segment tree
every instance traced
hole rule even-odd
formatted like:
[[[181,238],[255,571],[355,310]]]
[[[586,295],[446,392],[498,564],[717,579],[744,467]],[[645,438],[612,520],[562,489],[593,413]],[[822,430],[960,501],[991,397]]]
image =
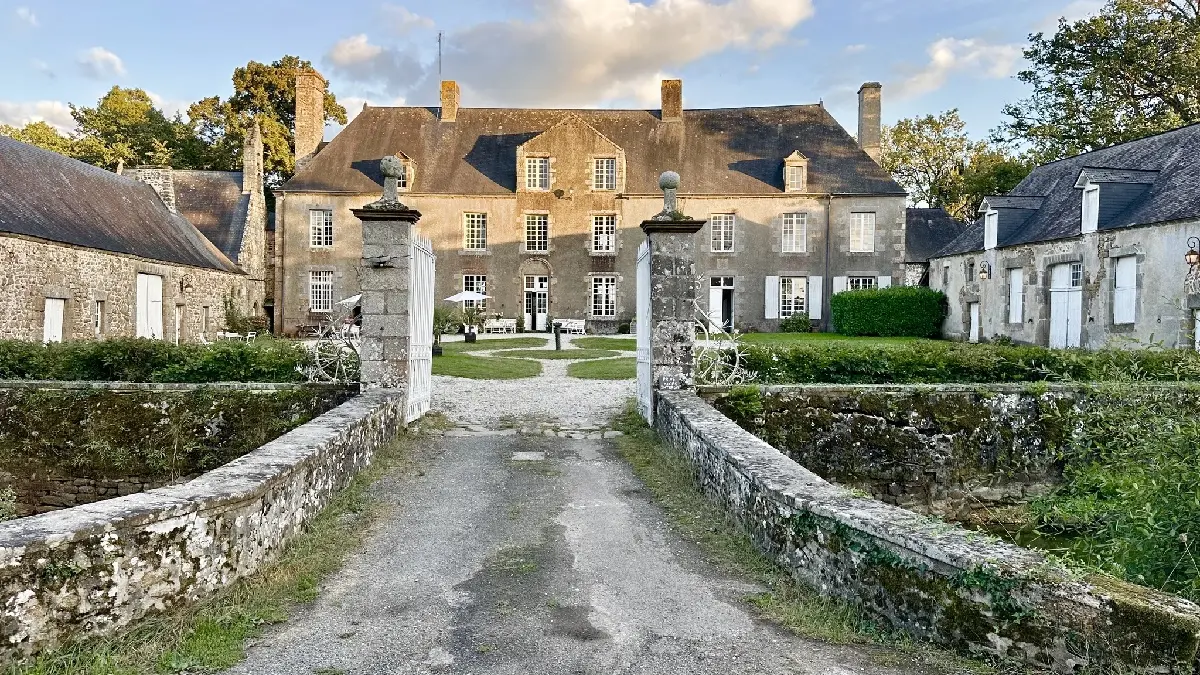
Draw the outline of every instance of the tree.
[[[62,134],[53,126],[43,121],[37,121],[20,128],[8,125],[0,125],[0,134],[47,150],[68,156],[74,156],[76,143],[74,138]]]
[[[939,114],[903,120],[884,128],[882,165],[909,193],[911,202],[915,205],[946,209],[955,218],[966,221],[974,220],[979,206],[985,196],[1003,194],[1011,190],[1028,174],[1032,167],[1027,160],[1014,156],[1001,146],[971,140],[956,109]]]
[[[89,163],[113,169],[120,163],[128,164],[174,165],[176,152],[189,132],[180,118],[170,119],[156,107],[148,94],[140,89],[127,89],[115,86],[92,108],[71,104],[72,115],[78,125],[77,143],[74,156]]]
[[[1039,163],[1059,159],[1200,121],[1200,0],[1110,0],[1099,15],[1071,23],[1061,19],[1055,35],[1033,34],[1024,54],[1032,66],[1018,74],[1017,78],[1033,87],[1032,97],[1003,107],[1008,120],[997,131],[997,137],[1028,144]]]
[[[233,72],[234,94],[225,100],[215,97],[205,98],[192,105],[187,112],[193,135],[204,147],[195,161],[212,168],[238,168],[241,162],[240,154],[245,132],[256,119],[262,131],[264,144],[264,162],[269,184],[278,185],[294,173],[295,80],[297,72],[312,69],[311,62],[288,55],[268,65],[252,61]],[[326,92],[324,102],[325,121],[346,124],[346,112],[332,93]]]

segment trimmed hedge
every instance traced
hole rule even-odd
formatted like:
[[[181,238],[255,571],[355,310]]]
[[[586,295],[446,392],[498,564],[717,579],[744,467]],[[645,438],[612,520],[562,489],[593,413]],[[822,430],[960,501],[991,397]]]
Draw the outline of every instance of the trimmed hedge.
[[[763,384],[822,383],[845,384],[966,383],[1061,381],[1200,381],[1200,354],[1187,350],[1063,350],[1032,346],[1009,346],[930,341],[891,346],[849,342],[799,344],[786,346],[748,346],[743,348],[743,366],[757,374],[753,381]]]
[[[197,383],[220,382],[301,382],[306,379],[301,369],[311,363],[311,356],[302,344],[270,339],[251,342],[225,341],[209,345],[176,345],[158,340],[124,338],[98,341],[81,341],[45,344],[20,341],[0,341],[0,379],[29,380],[70,380]]]
[[[908,337],[940,337],[942,323],[946,313],[946,297],[942,292],[923,287],[898,286],[886,288],[840,292],[831,297],[831,317],[838,334],[850,336]]]

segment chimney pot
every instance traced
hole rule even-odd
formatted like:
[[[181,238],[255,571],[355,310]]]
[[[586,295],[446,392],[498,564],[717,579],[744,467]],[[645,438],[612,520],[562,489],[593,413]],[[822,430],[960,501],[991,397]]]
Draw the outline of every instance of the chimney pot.
[[[682,97],[682,79],[670,79],[661,81],[661,121],[681,121],[683,116]]]
[[[460,103],[460,88],[456,81],[450,80],[446,81],[442,81],[440,99],[441,106],[440,111],[440,120],[444,122],[455,122]]]
[[[876,163],[880,163],[881,157],[882,118],[881,113],[882,85],[877,82],[869,82],[862,85],[859,91],[858,136],[859,147],[869,155]]]
[[[325,119],[324,110],[324,100],[327,82],[316,70],[305,70],[297,72],[296,79],[295,129],[295,161],[297,169],[315,154],[324,136]]]

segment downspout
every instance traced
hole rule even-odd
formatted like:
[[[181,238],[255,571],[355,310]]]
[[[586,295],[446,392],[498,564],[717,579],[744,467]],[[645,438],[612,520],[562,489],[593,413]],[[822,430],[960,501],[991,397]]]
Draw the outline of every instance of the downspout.
[[[826,302],[826,297],[832,297],[832,277],[830,273],[831,241],[831,232],[832,202],[833,196],[830,192],[826,197],[824,242],[825,246],[823,279],[822,304],[822,332],[830,332],[831,324],[831,304]]]

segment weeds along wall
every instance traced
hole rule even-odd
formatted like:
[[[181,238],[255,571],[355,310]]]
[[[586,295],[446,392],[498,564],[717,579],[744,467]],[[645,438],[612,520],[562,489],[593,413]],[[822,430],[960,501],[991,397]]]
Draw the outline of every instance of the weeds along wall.
[[[357,393],[357,388],[338,385],[234,384],[184,385],[77,382],[9,382],[0,382],[0,488],[10,487],[16,492],[16,515],[25,516],[143,491],[198,475],[228,462],[339,405]]]
[[[1090,666],[1193,675],[1199,665],[1200,607],[1180,598],[1104,576],[1073,572],[1039,554],[871,499],[825,481],[727,418],[692,392],[656,392],[654,426],[667,446],[684,453],[692,463],[698,483],[751,536],[757,547],[799,580],[829,595],[846,599],[897,630],[969,653],[1008,658],[1069,674]]]
[[[143,616],[192,602],[252,573],[275,559],[313,516],[371,460],[377,450],[401,432],[405,409],[403,393],[377,389],[363,394],[239,458],[185,483],[0,524],[0,666],[59,644],[69,638],[112,633]]]

